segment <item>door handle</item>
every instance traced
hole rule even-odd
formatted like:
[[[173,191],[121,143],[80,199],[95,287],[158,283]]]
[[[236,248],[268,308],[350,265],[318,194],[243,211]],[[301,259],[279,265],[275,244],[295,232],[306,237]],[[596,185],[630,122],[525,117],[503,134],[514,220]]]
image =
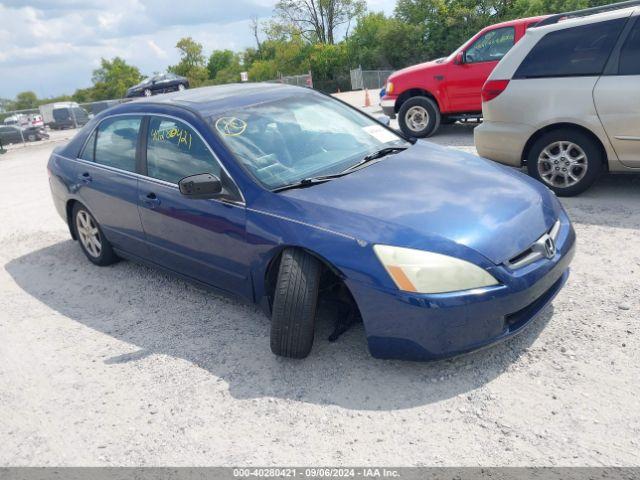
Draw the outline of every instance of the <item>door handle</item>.
[[[80,175],[80,180],[84,183],[89,183],[92,181],[92,177],[91,176],[88,172],[85,172]]]
[[[151,192],[149,192],[143,199],[143,203],[150,208],[154,208],[160,204],[160,200],[155,193]]]

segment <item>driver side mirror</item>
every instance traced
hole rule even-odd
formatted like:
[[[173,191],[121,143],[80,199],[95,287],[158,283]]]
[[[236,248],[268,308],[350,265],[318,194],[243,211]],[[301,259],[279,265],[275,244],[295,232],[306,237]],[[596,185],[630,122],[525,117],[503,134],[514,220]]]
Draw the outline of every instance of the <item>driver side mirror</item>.
[[[222,184],[220,179],[214,175],[206,173],[189,176],[182,179],[178,182],[180,193],[185,196],[194,199],[210,199],[217,198],[222,192]]]
[[[465,63],[465,53],[463,52],[458,52],[455,57],[454,62],[456,65],[461,65]]]

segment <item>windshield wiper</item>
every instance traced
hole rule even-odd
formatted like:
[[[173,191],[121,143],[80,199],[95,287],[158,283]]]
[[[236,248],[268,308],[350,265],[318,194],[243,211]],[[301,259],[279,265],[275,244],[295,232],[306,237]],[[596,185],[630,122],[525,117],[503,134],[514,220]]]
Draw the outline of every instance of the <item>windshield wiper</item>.
[[[272,190],[272,192],[278,192],[286,190],[298,188],[302,188],[313,185],[326,182],[332,179],[340,177],[345,175],[349,172],[343,172],[335,174],[315,177],[305,178],[297,182],[291,184],[278,187]]]
[[[409,147],[387,147],[367,155],[358,163],[339,173],[315,177],[305,178],[297,182],[272,189],[272,192],[278,192],[291,189],[302,188],[313,185],[326,182],[332,179],[338,178],[346,175],[357,169],[365,164],[390,154],[397,153],[405,150]]]
[[[388,155],[398,153],[404,151],[409,147],[387,147],[374,152],[369,154],[364,157],[361,161],[354,165],[350,167],[342,173],[347,173],[352,171],[372,161],[379,159]]]

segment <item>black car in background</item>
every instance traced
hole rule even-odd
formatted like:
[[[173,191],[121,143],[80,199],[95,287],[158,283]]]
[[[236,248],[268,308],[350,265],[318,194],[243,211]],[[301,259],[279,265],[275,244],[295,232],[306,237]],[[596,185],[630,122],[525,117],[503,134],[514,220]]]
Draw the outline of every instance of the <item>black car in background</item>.
[[[187,78],[171,73],[160,74],[155,75],[144,80],[140,83],[128,89],[125,97],[151,96],[156,94],[169,92],[179,90],[183,90],[189,88],[189,83]]]
[[[24,141],[36,141],[50,138],[48,134],[43,127],[34,127],[22,128],[16,125],[0,125],[0,143],[4,145],[20,143]]]

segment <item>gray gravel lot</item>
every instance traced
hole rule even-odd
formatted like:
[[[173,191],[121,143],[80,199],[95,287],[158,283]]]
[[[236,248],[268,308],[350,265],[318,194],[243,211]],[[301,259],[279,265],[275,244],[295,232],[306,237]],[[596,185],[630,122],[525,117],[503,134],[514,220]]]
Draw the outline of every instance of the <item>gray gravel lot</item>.
[[[521,336],[485,351],[434,364],[375,360],[367,354],[363,327],[353,328],[336,343],[327,343],[332,312],[324,309],[312,356],[300,362],[276,358],[269,351],[269,322],[255,307],[204,291],[151,269],[125,261],[108,268],[96,268],[86,260],[54,210],[49,193],[45,165],[54,142],[10,150],[0,158],[0,454],[0,465],[327,465],[639,465],[640,438],[640,298],[640,176],[606,177],[583,196],[563,201],[578,231],[579,247],[568,284],[542,316]],[[471,126],[446,126],[434,141],[473,151]]]

